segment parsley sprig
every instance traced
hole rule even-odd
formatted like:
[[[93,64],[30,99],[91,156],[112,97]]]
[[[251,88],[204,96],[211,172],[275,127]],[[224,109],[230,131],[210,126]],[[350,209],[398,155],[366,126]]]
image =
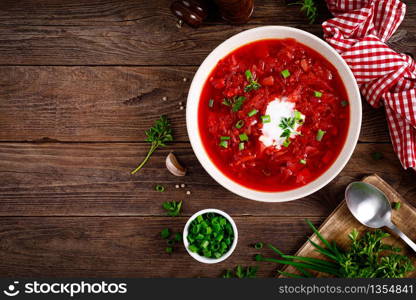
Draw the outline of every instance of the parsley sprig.
[[[167,142],[173,141],[172,131],[168,120],[166,116],[162,115],[157,121],[156,119],[154,126],[145,132],[147,137],[145,141],[151,143],[151,146],[146,156],[139,166],[130,173],[134,174],[140,170],[147,162],[150,158],[154,151],[160,147],[165,147]]]
[[[309,23],[309,24],[313,24],[315,22],[318,12],[317,14],[317,9],[316,4],[314,0],[301,0],[294,3],[290,3],[289,5],[301,5],[300,11],[305,14],[308,19]]]
[[[179,216],[180,212],[181,212],[182,202],[183,201],[178,202],[174,201],[168,201],[163,203],[163,207],[167,212],[168,216],[173,216],[171,217]]]
[[[222,104],[226,105],[231,107],[233,112],[236,112],[240,110],[243,104],[246,99],[244,96],[235,96],[232,98],[224,98]]]
[[[244,90],[245,92],[249,92],[253,90],[258,90],[261,86],[258,82],[254,80],[253,76],[250,70],[246,70],[245,72],[246,78],[249,84],[246,86],[245,86]]]
[[[283,146],[288,147],[290,143],[290,136],[293,134],[298,134],[300,133],[295,130],[295,125],[298,124],[302,124],[303,121],[301,113],[299,111],[295,111],[294,117],[290,117],[282,118],[279,127],[283,129],[283,131],[280,137],[284,137],[285,141],[283,142]]]

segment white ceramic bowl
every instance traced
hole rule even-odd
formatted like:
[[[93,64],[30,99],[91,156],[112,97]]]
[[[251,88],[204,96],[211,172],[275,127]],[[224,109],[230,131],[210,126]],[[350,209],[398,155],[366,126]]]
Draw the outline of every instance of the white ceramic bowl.
[[[244,31],[229,38],[212,51],[203,62],[194,76],[187,99],[186,121],[188,133],[192,147],[199,161],[208,173],[220,184],[229,190],[243,197],[255,200],[270,202],[281,202],[293,200],[309,195],[323,187],[339,174],[350,158],[356,146],[361,127],[362,111],[360,93],[355,79],[347,64],[337,52],[323,40],[307,32],[295,28],[279,26],[264,26]],[[338,157],[328,170],[315,180],[306,185],[292,190],[280,192],[266,192],[250,189],[235,182],[222,173],[210,159],[202,143],[198,126],[198,107],[202,90],[207,78],[220,59],[224,57],[237,48],[254,41],[273,38],[277,39],[292,38],[316,51],[326,58],[336,68],[344,83],[349,101],[350,117],[350,122],[345,144]]]
[[[238,239],[238,233],[236,225],[233,219],[228,214],[221,210],[215,209],[209,208],[211,209],[206,209],[199,211],[190,217],[185,226],[183,232],[183,242],[186,249],[190,256],[191,256],[196,260],[203,263],[210,264],[218,263],[223,261],[229,257],[232,254],[236,247]],[[187,239],[188,234],[188,230],[191,223],[194,220],[200,215],[206,214],[207,213],[215,213],[220,215],[226,218],[230,223],[233,229],[234,233],[234,239],[232,244],[229,250],[226,254],[221,257],[217,259],[211,258],[207,258],[199,255],[199,254],[192,252],[188,249],[189,243]]]

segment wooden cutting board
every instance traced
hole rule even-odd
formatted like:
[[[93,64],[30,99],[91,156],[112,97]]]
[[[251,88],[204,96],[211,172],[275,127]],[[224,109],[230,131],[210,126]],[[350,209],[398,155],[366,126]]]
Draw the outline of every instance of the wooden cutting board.
[[[367,230],[368,228],[360,224],[349,211],[344,198],[340,204],[324,222],[318,230],[324,237],[330,241],[334,241],[342,248],[347,248],[350,243],[348,235],[355,227],[361,233]],[[372,184],[385,193],[388,199],[392,202],[401,202],[401,208],[397,210],[393,210],[393,223],[414,241],[416,240],[416,209],[408,203],[389,185],[377,175],[371,175],[362,180],[365,182]],[[402,253],[413,258],[413,262],[416,267],[416,253],[390,231],[386,228],[383,228],[392,235],[382,241],[386,243],[395,245],[403,249]],[[296,253],[297,256],[315,257],[322,257],[308,241]],[[291,266],[286,266],[282,271],[293,273],[299,273]],[[310,239],[321,245],[322,244],[315,234]],[[416,278],[416,271],[408,274],[408,277]],[[318,277],[320,276],[315,273]]]

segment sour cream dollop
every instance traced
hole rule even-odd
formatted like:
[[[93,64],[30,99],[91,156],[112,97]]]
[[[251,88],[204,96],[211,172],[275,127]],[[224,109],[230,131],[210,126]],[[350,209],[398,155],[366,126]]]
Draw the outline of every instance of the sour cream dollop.
[[[281,137],[284,129],[279,126],[281,123],[283,118],[294,118],[296,112],[295,107],[295,103],[288,101],[288,97],[283,97],[281,98],[276,98],[267,105],[266,111],[266,115],[270,116],[270,122],[263,124],[262,130],[262,134],[258,139],[267,147],[273,146],[277,149],[280,149],[284,143],[287,137]],[[295,124],[291,131],[290,139],[296,138],[297,129],[302,125],[298,122],[295,122]],[[300,113],[301,118],[304,122],[305,117],[304,115]]]

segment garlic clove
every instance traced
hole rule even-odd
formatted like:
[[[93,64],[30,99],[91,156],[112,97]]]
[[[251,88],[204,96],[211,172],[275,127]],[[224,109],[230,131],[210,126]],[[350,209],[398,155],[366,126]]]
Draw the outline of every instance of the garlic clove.
[[[185,176],[186,174],[186,168],[183,167],[178,161],[176,157],[173,153],[174,152],[170,152],[166,158],[166,166],[167,168],[173,175],[178,176]]]

